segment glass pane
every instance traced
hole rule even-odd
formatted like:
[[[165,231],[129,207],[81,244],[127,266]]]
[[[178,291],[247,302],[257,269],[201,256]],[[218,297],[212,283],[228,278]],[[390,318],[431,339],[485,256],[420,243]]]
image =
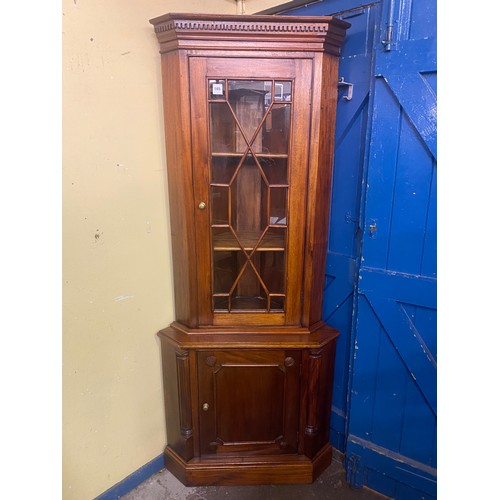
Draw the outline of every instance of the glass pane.
[[[228,194],[229,192],[227,187],[213,186],[211,188],[211,199],[212,221],[213,224],[229,224],[229,203]]]
[[[267,296],[265,290],[262,289],[261,284],[256,274],[251,266],[247,264],[231,296],[231,310],[267,310]]]
[[[267,311],[267,299],[263,297],[243,297],[234,295],[236,296],[231,297],[231,311]]]
[[[275,102],[286,101],[291,101],[292,95],[292,81],[275,81],[275,93],[274,100]]]
[[[284,311],[285,301],[285,273],[287,232],[288,156],[291,116],[292,81],[236,80],[209,80],[211,155],[211,207],[213,270],[213,306],[215,311],[225,312],[238,311]]]
[[[258,246],[257,251],[285,251],[286,231],[285,225],[283,228],[270,227],[260,242]]]
[[[228,311],[228,307],[229,297],[227,296],[215,296],[213,299],[213,307],[215,311],[227,312]]]
[[[225,88],[225,80],[209,80],[209,100],[225,100],[226,89]]]
[[[212,228],[212,245],[214,251],[238,251],[242,248],[233,234],[229,227],[224,227],[220,228]]]
[[[214,268],[213,283],[213,292],[216,294],[224,293],[228,294],[230,291],[237,277],[238,271],[238,252],[234,251],[215,251],[213,257]]]
[[[272,82],[268,81],[244,80],[228,80],[228,99],[246,138],[251,147],[254,152],[262,152],[262,131],[257,132],[266,111],[266,95],[269,95],[272,87]],[[247,146],[247,142],[242,138],[237,138],[236,147],[237,152],[245,150]],[[243,139],[243,143],[237,142]]]
[[[285,158],[279,158],[259,157],[258,160],[263,170],[270,185],[288,185],[288,160]]]
[[[271,295],[270,300],[271,311],[276,311],[276,312],[280,311],[284,311],[284,305],[285,297],[283,296],[272,296]]]
[[[229,184],[236,170],[238,165],[241,160],[241,156],[225,156],[213,156],[212,159],[211,182],[217,184]]]
[[[260,276],[269,293],[284,293],[285,259],[285,252],[281,251],[265,251],[254,255],[251,259],[255,258],[258,261],[259,267],[258,266]]]
[[[263,231],[267,225],[267,207],[268,203],[267,186],[259,168],[253,156],[248,155],[233,181],[230,187],[231,193],[231,224],[237,234],[255,232],[259,236]]]
[[[240,131],[237,126],[233,115],[226,101],[219,103],[210,103],[210,128],[212,153],[227,153],[244,152],[247,146],[243,139]]]
[[[274,225],[286,225],[287,223],[286,217],[287,207],[287,188],[282,188],[270,187],[270,213],[269,224]]]
[[[262,152],[270,154],[288,154],[288,150],[290,125],[290,104],[276,104],[275,102],[266,118],[262,134]]]

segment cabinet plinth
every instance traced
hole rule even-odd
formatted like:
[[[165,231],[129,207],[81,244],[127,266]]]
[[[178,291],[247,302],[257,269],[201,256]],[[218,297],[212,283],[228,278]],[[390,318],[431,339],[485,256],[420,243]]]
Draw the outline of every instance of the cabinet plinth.
[[[332,452],[328,439],[337,331],[321,322],[321,311],[332,172],[338,57],[348,23],[329,17],[228,16],[188,14],[168,14],[152,20],[160,45],[171,224],[176,322],[159,333],[161,341],[168,443],[165,452],[166,465],[184,484],[247,484],[311,482],[330,464]]]

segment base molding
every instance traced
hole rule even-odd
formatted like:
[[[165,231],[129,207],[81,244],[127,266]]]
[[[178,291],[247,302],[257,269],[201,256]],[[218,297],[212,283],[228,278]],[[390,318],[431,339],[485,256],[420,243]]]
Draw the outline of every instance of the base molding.
[[[286,455],[257,457],[207,458],[194,458],[187,463],[167,445],[164,454],[166,468],[178,479],[187,486],[240,485],[285,484],[306,484],[311,483],[331,464],[333,451],[331,445],[327,443],[312,460],[303,455]]]
[[[156,457],[129,475],[95,498],[94,500],[115,500],[120,498],[134,489],[155,474],[161,471],[164,467],[164,455],[161,454]]]

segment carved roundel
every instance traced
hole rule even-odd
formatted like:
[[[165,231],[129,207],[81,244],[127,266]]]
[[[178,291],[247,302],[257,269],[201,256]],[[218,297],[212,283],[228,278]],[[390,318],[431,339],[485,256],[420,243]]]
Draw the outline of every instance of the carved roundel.
[[[217,358],[214,356],[209,356],[205,359],[205,363],[209,366],[211,367],[215,366],[216,362],[217,362]]]

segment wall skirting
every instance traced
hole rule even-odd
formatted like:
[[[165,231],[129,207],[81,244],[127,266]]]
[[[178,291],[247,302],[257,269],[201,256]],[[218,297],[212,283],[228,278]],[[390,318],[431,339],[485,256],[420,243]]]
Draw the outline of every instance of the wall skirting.
[[[164,455],[162,454],[153,459],[107,490],[93,500],[116,500],[129,492],[138,486],[150,477],[164,468]]]

